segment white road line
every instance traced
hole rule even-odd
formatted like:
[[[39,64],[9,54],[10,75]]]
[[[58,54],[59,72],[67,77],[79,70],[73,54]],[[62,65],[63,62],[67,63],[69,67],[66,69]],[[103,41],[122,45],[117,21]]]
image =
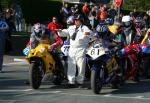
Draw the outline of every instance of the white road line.
[[[0,90],[0,92],[21,92],[32,91],[32,89],[27,89],[23,90]]]
[[[27,65],[29,63],[25,62],[13,62],[9,63],[4,63],[3,66],[7,66],[18,65]]]
[[[43,92],[45,91],[39,91],[41,92],[37,92],[26,94],[17,95],[14,97],[23,96],[29,95],[34,94],[32,95],[37,94],[51,94],[49,93],[54,94],[60,94],[72,96],[79,96],[92,97],[101,97],[110,98],[123,99],[135,99],[142,100],[146,100],[150,101],[150,98],[144,98],[144,96],[137,96],[133,97],[121,96],[114,96],[113,94],[101,95],[91,95],[83,94],[71,93],[67,93],[60,91],[49,91]]]
[[[112,95],[113,94],[107,94],[105,95],[102,96],[108,97]]]
[[[72,96],[70,95],[75,96],[82,96],[95,97],[101,97],[110,98],[123,99],[132,99],[145,100],[149,100],[150,102],[150,98],[144,98],[144,96],[137,96],[133,97],[121,96],[115,96],[111,94],[103,95],[91,95],[81,94],[77,94],[63,93],[58,93],[61,94],[65,95],[63,94],[68,95]]]
[[[34,89],[24,89],[26,90],[22,90],[25,91],[32,91]]]
[[[17,62],[26,62],[26,59],[22,59],[14,58],[14,61]]]
[[[46,91],[48,92],[41,91],[37,91],[39,92],[34,92],[22,94],[16,95],[12,97],[18,97],[30,95],[39,94],[57,94],[63,91]]]
[[[14,97],[19,97],[31,95],[36,94],[33,92],[29,93],[21,94],[13,96]]]
[[[144,98],[144,96],[136,96],[136,98]]]
[[[19,103],[24,102],[24,100],[0,100],[0,103],[17,103],[15,102]]]

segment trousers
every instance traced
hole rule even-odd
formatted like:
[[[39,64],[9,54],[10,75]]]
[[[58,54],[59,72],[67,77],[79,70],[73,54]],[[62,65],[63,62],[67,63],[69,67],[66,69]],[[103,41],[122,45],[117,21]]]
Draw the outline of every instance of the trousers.
[[[76,82],[80,84],[83,84],[85,73],[85,63],[86,65],[85,60],[86,62],[85,58],[85,54],[86,50],[85,48],[74,48],[70,47],[69,51],[68,62],[68,70],[67,74],[68,78],[70,84],[74,84]],[[77,72],[78,70],[78,74]]]

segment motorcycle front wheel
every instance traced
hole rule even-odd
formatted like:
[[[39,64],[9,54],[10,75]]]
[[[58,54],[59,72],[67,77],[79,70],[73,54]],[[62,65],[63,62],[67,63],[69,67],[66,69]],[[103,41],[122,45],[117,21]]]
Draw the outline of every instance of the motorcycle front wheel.
[[[30,84],[33,89],[38,89],[40,87],[42,78],[42,74],[40,69],[41,69],[39,65],[39,63],[34,62],[30,64],[29,75],[29,80]]]
[[[95,70],[92,70],[91,75],[91,87],[93,91],[95,94],[99,94],[102,88],[103,83],[102,82],[101,78],[100,77],[100,72]]]

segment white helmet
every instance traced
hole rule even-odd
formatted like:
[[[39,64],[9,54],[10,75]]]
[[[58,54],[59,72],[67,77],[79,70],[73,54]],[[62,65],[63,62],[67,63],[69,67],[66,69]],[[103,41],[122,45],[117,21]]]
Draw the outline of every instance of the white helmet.
[[[128,15],[122,17],[122,22],[128,22],[132,20],[130,16]]]
[[[36,23],[35,25],[34,23],[33,29],[35,33],[36,36],[38,37],[42,37],[44,35],[45,31],[46,28],[41,24],[40,23]]]
[[[67,24],[70,25],[74,23],[74,16],[69,16],[67,19]]]
[[[42,28],[40,23],[36,23],[35,25],[34,23],[34,32],[36,33],[40,33],[38,32],[42,31]]]

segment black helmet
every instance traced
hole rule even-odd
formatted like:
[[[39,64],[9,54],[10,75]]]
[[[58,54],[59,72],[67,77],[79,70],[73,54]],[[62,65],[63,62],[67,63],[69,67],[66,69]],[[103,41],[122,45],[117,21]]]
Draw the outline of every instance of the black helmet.
[[[135,26],[138,28],[142,28],[143,26],[143,21],[142,17],[136,17],[135,20]]]
[[[80,14],[75,14],[74,17],[75,20],[79,20],[84,21],[84,17]]]

